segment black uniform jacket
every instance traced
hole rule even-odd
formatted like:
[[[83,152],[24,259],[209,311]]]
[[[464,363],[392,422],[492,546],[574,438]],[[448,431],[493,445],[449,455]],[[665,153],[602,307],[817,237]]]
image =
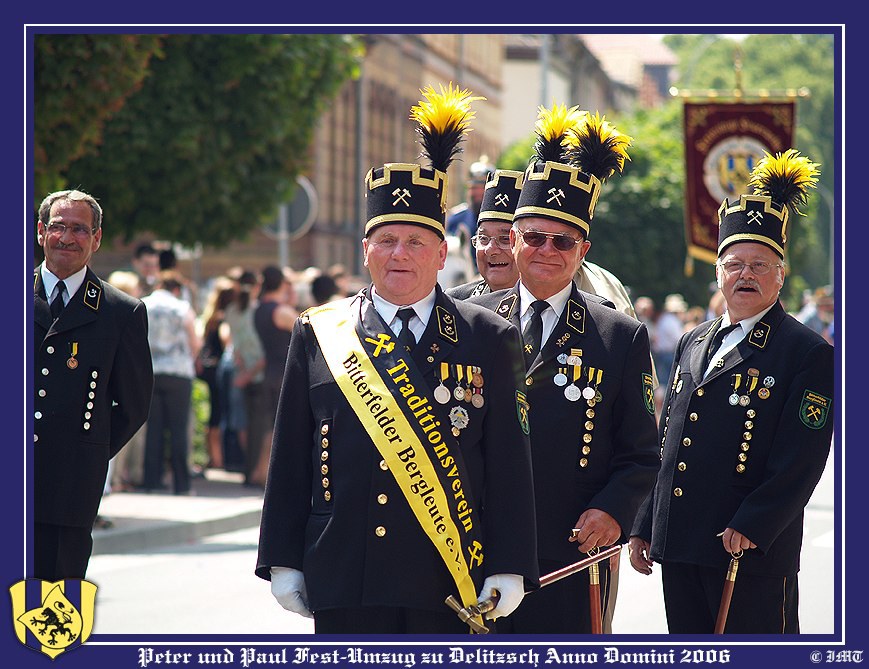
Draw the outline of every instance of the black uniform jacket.
[[[760,320],[749,335],[723,358],[723,364],[703,380],[706,352],[721,319],[704,323],[682,337],[678,345],[661,424],[662,464],[653,495],[645,502],[633,533],[650,542],[652,560],[725,567],[731,558],[716,535],[731,526],[759,546],[744,553],[738,572],[774,576],[792,575],[798,572],[804,509],[822,474],[828,456],[833,428],[832,404],[834,377],[833,347],[788,314],[778,302]]]
[[[651,383],[651,367],[648,334],[645,325],[612,308],[609,300],[583,292],[574,286],[564,312],[528,372],[524,383],[530,406],[530,421],[538,532],[538,557],[568,564],[580,559],[576,544],[566,541],[579,516],[589,507],[606,511],[620,524],[625,542],[640,504],[652,488],[659,464]],[[590,406],[585,397],[571,402],[565,395],[566,386],[556,384],[555,377],[562,370],[572,379],[572,368],[557,358],[571,354],[571,349],[580,349],[583,376],[577,388],[584,389],[589,369],[602,370],[598,387],[601,399]],[[511,288],[468,300],[494,310],[520,330],[519,284]]]
[[[92,528],[104,488],[109,459],[119,451],[145,422],[149,411],[153,380],[146,308],[142,302],[103,282],[89,268],[80,289],[73,295],[57,321],[53,324],[40,273],[37,268],[34,279],[34,514],[36,522]]]
[[[484,279],[476,279],[476,280],[450,288],[445,291],[447,295],[457,300],[464,300],[478,295],[490,293],[491,291],[487,283]]]
[[[427,538],[382,458],[335,381],[323,357],[317,338],[304,313],[294,325],[277,415],[263,510],[256,575],[268,579],[270,566],[283,566],[303,570],[311,610],[366,606],[392,606],[445,611],[445,597],[458,591],[434,545]],[[450,299],[438,288],[433,312],[412,356],[429,385],[428,402],[440,415],[440,430],[450,436],[450,409],[461,404],[470,419],[457,440],[467,466],[470,487],[483,529],[484,576],[502,572],[523,575],[528,589],[538,585],[535,545],[534,502],[528,437],[519,423],[516,392],[521,379],[521,355],[517,332],[487,310]],[[482,388],[485,404],[480,408],[452,398],[446,406],[433,401],[441,363],[479,366],[484,382]],[[362,311],[365,330],[376,324],[386,333],[390,331],[369,302]],[[361,295],[343,301],[358,314]],[[442,330],[445,316],[456,328]],[[455,377],[446,383],[451,391],[455,386]]]

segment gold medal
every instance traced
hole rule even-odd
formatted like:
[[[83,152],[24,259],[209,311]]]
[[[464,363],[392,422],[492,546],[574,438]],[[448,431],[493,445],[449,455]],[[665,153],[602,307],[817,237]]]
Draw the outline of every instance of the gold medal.
[[[769,398],[770,394],[770,390],[768,388],[764,387],[758,390],[758,397],[765,400],[765,399]]]
[[[70,342],[70,356],[66,363],[68,368],[72,370],[76,369],[78,365],[78,361],[75,357],[78,352],[78,342]]]

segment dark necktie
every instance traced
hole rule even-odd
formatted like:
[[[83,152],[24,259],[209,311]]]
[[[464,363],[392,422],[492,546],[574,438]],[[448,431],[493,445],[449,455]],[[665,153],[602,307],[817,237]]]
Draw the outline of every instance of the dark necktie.
[[[59,281],[57,285],[56,298],[50,303],[50,310],[53,319],[57,319],[64,308],[64,304],[63,295],[65,291],[65,284],[63,281]]]
[[[723,341],[728,334],[740,325],[737,323],[726,327],[722,327],[718,329],[711,340],[706,359],[708,365],[715,353],[720,347]]]
[[[416,343],[416,340],[409,326],[410,319],[416,314],[412,308],[404,308],[398,310],[397,315],[402,323],[402,328],[397,337],[398,341],[405,347],[407,351],[412,351]]]
[[[522,335],[526,369],[530,368],[540,351],[543,330],[542,313],[549,305],[545,300],[536,300],[531,305],[533,312],[532,316]]]

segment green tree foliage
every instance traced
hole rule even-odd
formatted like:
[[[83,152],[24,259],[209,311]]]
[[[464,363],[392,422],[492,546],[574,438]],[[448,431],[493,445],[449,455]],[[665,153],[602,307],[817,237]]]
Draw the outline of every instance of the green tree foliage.
[[[99,153],[76,160],[66,172],[66,181],[96,195],[104,204],[106,219],[105,238],[121,236],[127,241],[147,230],[187,246],[200,241],[207,247],[220,247],[245,236],[273,214],[278,203],[292,196],[296,177],[307,164],[309,144],[321,113],[345,81],[356,74],[361,53],[357,40],[350,35],[234,35],[165,35],[162,60],[152,62],[145,84],[106,125]]]
[[[65,185],[63,174],[72,162],[89,153],[94,153],[101,141],[104,123],[121,109],[127,98],[140,88],[152,57],[160,54],[161,37],[152,35],[78,35],[40,34],[34,38],[34,155],[35,195],[38,204],[44,195]]]

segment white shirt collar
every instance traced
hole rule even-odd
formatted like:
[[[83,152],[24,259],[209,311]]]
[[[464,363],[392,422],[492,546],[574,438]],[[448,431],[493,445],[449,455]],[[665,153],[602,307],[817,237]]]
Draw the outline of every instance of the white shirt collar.
[[[413,304],[409,305],[396,305],[379,296],[372,283],[372,289],[370,292],[370,296],[375,308],[378,313],[388,325],[393,323],[399,309],[407,307],[413,308],[417,318],[423,323],[423,330],[427,324],[434,305],[436,294],[436,287],[427,296]]]
[[[573,285],[571,281],[563,289],[545,300],[550,305],[556,316],[560,316],[572,292]],[[519,285],[520,301],[520,313],[522,318],[525,318],[533,302],[537,300],[524,284],[520,281]]]
[[[775,304],[775,301],[771,305],[761,312],[751,317],[743,319],[738,323],[742,332],[742,336],[740,340],[751,332],[757,324]],[[731,323],[729,312],[725,311],[722,320],[721,327],[728,327]]]
[[[65,304],[68,304],[72,296],[75,295],[82,284],[87,271],[87,267],[83,267],[79,271],[63,280],[66,287],[66,293]],[[60,279],[51,272],[43,262],[41,266],[41,275],[46,295],[46,299],[50,302],[54,293],[56,286]]]

